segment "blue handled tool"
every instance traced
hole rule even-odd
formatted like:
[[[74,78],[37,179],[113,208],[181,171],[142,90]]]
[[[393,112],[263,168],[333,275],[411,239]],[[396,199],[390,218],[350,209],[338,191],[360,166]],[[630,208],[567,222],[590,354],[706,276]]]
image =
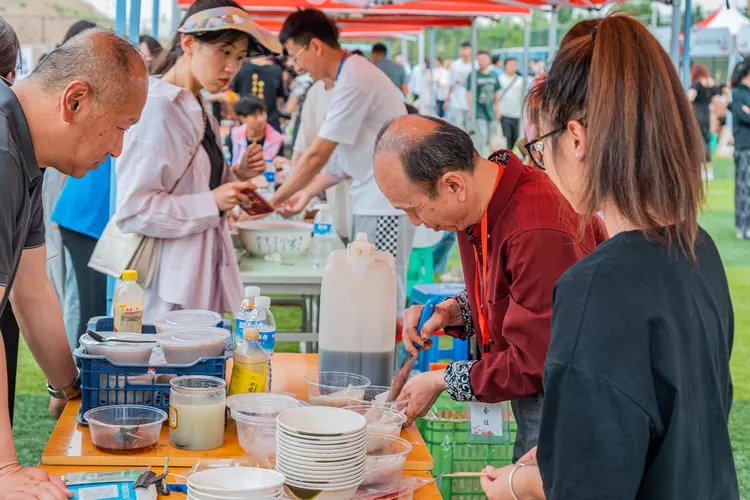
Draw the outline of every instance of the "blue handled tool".
[[[417,354],[413,354],[407,351],[403,359],[401,366],[394,379],[389,396],[386,401],[393,401],[397,399],[404,386],[417,359],[419,352],[423,347],[416,342],[412,345],[417,348]],[[417,330],[424,343],[429,342],[429,338],[425,339],[422,335],[422,330],[425,324],[431,317],[438,302],[436,299],[431,299],[424,305],[417,328]]]

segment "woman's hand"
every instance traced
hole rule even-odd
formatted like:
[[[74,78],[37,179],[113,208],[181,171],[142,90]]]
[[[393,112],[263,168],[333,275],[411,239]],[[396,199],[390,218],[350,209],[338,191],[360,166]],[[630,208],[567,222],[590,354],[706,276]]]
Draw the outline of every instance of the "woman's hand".
[[[243,192],[253,189],[254,185],[250,182],[246,181],[236,181],[223,184],[212,191],[219,211],[228,212],[241,202],[248,202],[249,198]]]
[[[248,147],[240,163],[233,168],[235,175],[240,179],[244,180],[251,179],[264,173],[266,169],[266,163],[264,158],[263,149],[261,145],[257,143],[251,143]]]
[[[447,326],[459,326],[463,325],[463,320],[460,307],[458,303],[455,299],[448,299],[435,306],[432,316],[425,324],[421,332],[417,332],[417,328],[424,305],[413,305],[404,312],[402,336],[405,349],[412,354],[418,354],[418,349],[412,344],[416,343],[426,349],[430,348],[426,343],[435,332]]]
[[[544,500],[545,498],[539,469],[535,466],[530,465],[522,467],[516,464],[497,469],[491,466],[487,466],[483,471],[486,475],[480,479],[482,489],[489,500],[515,500],[510,491],[509,476],[514,469],[519,469],[513,475],[513,490],[519,499],[528,500]]]
[[[439,396],[445,389],[445,370],[435,370],[422,373],[411,378],[407,381],[397,399],[399,401],[408,401],[406,412],[407,419],[403,426],[409,427],[417,417],[422,417],[426,415],[432,407]]]
[[[29,467],[21,467],[16,461],[0,466],[0,497],[4,500],[63,500],[74,497],[72,493],[61,479],[50,475],[41,469]]]

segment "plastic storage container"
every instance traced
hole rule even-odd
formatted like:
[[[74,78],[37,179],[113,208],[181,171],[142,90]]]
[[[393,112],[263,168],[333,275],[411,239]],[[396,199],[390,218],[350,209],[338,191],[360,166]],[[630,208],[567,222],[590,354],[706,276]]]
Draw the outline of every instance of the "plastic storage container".
[[[236,423],[239,444],[245,452],[252,456],[275,455],[276,445],[276,416],[286,409],[304,406],[304,404],[292,397],[276,394],[262,394],[257,393],[231,396],[227,397],[227,406],[231,411],[230,415]]]
[[[162,332],[203,327],[222,327],[222,316],[212,311],[204,310],[176,310],[167,314],[163,320],[155,322],[154,324],[158,332]]]
[[[438,399],[432,410],[426,417],[417,419],[416,424],[427,445],[434,460],[433,476],[457,472],[481,472],[488,464],[498,468],[512,464],[516,427],[515,421],[511,423],[511,438],[509,444],[479,443],[468,440],[468,404],[453,401],[445,392]],[[447,478],[442,480],[441,494],[443,499],[464,499],[485,498],[479,478]]]
[[[396,324],[396,291],[395,260],[390,253],[375,250],[365,234],[360,233],[347,249],[332,252],[325,270],[322,281],[320,310],[319,367],[320,372],[335,371],[354,373],[365,376],[375,385],[389,385],[393,374]]]
[[[171,364],[190,364],[202,358],[220,357],[231,345],[231,336],[225,329],[219,328],[204,327],[161,333],[157,335],[158,341],[167,362]]]
[[[121,404],[137,404],[158,408],[166,412],[169,411],[170,379],[176,376],[193,375],[206,375],[224,379],[226,372],[226,359],[232,357],[233,352],[229,347],[221,357],[204,358],[188,365],[171,365],[127,364],[114,363],[102,355],[88,355],[80,347],[74,353],[80,365],[82,386],[81,405],[78,422],[85,425],[83,416],[86,411],[97,407]],[[95,317],[88,322],[88,329],[104,334],[113,331],[113,319],[109,317]],[[155,326],[147,324],[143,326],[143,334],[156,334]],[[231,322],[223,322],[224,328],[231,337]]]
[[[171,380],[170,406],[169,417],[169,445],[179,449],[194,450],[210,450],[218,448],[224,444],[224,430],[226,407],[226,381],[221,378],[200,375],[179,377]]]
[[[128,405],[117,405],[89,410],[84,416],[89,425],[89,429],[92,441],[96,447],[108,453],[137,453],[146,451],[156,446],[163,422],[167,419],[167,414],[161,410],[144,406]]]

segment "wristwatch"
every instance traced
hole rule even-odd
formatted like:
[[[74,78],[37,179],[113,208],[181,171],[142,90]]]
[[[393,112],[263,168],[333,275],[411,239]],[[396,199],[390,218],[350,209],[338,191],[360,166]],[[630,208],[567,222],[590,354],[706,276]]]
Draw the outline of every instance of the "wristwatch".
[[[75,395],[81,387],[81,373],[80,368],[77,368],[77,373],[75,378],[71,385],[63,389],[59,390],[54,389],[51,384],[47,381],[46,385],[49,395],[57,399],[67,399]]]

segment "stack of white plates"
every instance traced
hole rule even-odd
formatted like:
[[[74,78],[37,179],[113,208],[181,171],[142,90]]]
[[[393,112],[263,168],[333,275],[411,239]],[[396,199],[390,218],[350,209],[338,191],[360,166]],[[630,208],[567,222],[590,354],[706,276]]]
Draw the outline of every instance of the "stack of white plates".
[[[364,479],[367,450],[367,423],[364,417],[354,412],[338,408],[317,406],[286,409],[277,416],[277,427],[276,440],[277,446],[276,469],[286,477],[286,483],[291,493],[300,498],[305,497],[312,498],[311,492],[319,492],[317,499],[345,500],[352,497]]]
[[[250,498],[255,499],[268,499],[281,498],[283,493],[284,475],[271,470],[248,467],[227,467],[204,470],[193,474],[187,480],[188,500],[242,500]]]

